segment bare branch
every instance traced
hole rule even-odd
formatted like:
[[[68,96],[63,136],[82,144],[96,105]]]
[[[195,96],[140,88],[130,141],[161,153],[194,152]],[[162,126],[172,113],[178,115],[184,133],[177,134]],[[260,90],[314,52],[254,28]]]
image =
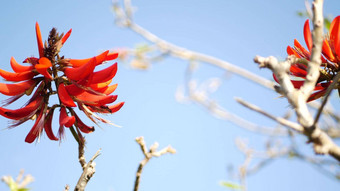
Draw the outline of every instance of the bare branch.
[[[77,128],[78,133],[77,135],[75,131],[73,134],[75,137],[77,141],[78,145],[78,154],[79,162],[83,170],[83,171],[76,185],[74,190],[77,191],[84,191],[87,184],[94,174],[95,172],[95,165],[96,165],[94,161],[100,154],[101,149],[98,150],[91,159],[88,163],[86,163],[85,154],[84,156],[85,150],[85,139],[81,134]],[[66,184],[65,190],[68,190],[69,188],[68,184],[67,186]]]
[[[141,175],[144,167],[152,157],[159,157],[167,153],[175,154],[176,152],[176,150],[169,145],[169,146],[164,148],[159,151],[156,151],[159,145],[156,141],[150,148],[148,152],[146,145],[146,144],[144,140],[144,137],[141,136],[136,138],[136,142],[140,145],[142,151],[145,157],[140,163],[137,170],[135,182],[134,187],[134,191],[138,191],[140,182]]]
[[[272,89],[275,83],[255,74],[237,66],[230,63],[214,57],[201,53],[189,50],[179,46],[177,46],[162,39],[130,20],[132,15],[128,16],[131,11],[131,4],[129,0],[129,3],[125,3],[124,11],[119,7],[117,3],[114,3],[115,10],[116,16],[116,20],[122,25],[130,29],[140,35],[144,38],[157,46],[161,52],[167,53],[175,57],[185,60],[193,60],[205,63],[208,63],[215,66],[250,80],[267,88]]]
[[[90,161],[83,166],[83,173],[81,175],[75,188],[75,191],[84,191],[87,184],[90,179],[91,179],[95,172],[95,165],[96,165],[94,161],[100,154],[101,149],[99,149],[91,159]],[[83,156],[84,157],[84,161],[85,161],[85,157]]]
[[[286,126],[295,130],[301,133],[302,131],[303,133],[303,127],[300,125],[296,123],[289,121],[284,118],[274,116],[269,113],[262,110],[262,109],[255,105],[249,103],[245,101],[240,98],[235,98],[236,101],[246,107],[263,115],[268,117],[268,118],[272,119],[282,125]]]
[[[66,185],[64,191],[69,191],[69,187],[70,189],[69,185]]]
[[[20,170],[19,174],[16,179],[15,182],[12,176],[4,176],[0,179],[9,186],[14,183],[16,185],[17,189],[27,189],[26,186],[34,181],[34,179],[32,175],[28,174],[24,176],[24,170]]]

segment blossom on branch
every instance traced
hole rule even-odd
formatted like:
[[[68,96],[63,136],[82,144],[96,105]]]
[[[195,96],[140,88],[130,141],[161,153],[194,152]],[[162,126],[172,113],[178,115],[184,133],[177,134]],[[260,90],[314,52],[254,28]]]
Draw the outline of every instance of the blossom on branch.
[[[100,117],[96,113],[108,114],[117,112],[124,104],[124,102],[112,105],[108,105],[117,100],[117,95],[111,95],[117,87],[117,84],[110,85],[117,71],[117,63],[99,71],[95,71],[96,66],[103,64],[104,62],[113,60],[118,57],[118,53],[112,53],[106,51],[94,57],[85,59],[69,59],[59,55],[59,51],[71,34],[72,29],[65,34],[59,35],[54,27],[51,31],[47,42],[43,43],[40,30],[38,23],[36,23],[36,33],[39,55],[39,57],[28,57],[22,62],[30,65],[21,65],[12,57],[10,61],[11,66],[14,72],[8,72],[0,69],[0,75],[7,81],[17,83],[0,83],[0,93],[11,97],[5,101],[5,106],[10,104],[25,95],[32,95],[26,104],[22,107],[18,109],[7,109],[0,106],[0,115],[10,119],[14,120],[10,127],[15,127],[31,119],[36,121],[26,137],[25,141],[31,143],[39,137],[44,129],[49,139],[54,140],[60,140],[64,135],[64,128],[70,128],[73,134],[77,140],[84,140],[81,133],[90,133],[94,131],[94,127],[86,125],[75,112],[76,106],[80,110],[95,123],[99,121],[107,123],[112,123]],[[59,116],[59,125],[58,136],[55,136],[52,129],[52,120],[54,112],[58,107],[60,111]],[[59,103],[49,106],[50,96],[58,94]],[[52,87],[56,87],[55,91]]]
[[[340,68],[340,16],[337,16],[332,22],[330,26],[329,34],[324,37],[322,48],[322,52],[320,70],[320,75],[315,86],[314,91],[310,96],[307,101],[312,101],[321,97],[325,95],[328,87],[332,82],[333,77],[339,72]],[[308,61],[310,61],[311,53],[313,42],[309,24],[309,20],[306,20],[303,31],[304,35],[305,42],[307,46],[307,50],[300,44],[298,40],[294,39],[294,47],[288,46],[287,51],[288,55],[293,55],[301,60],[300,61],[291,65],[289,73],[293,78],[291,81],[295,88],[299,89],[303,85],[307,75]],[[276,76],[273,75],[276,82],[280,83],[279,82]],[[339,84],[334,87],[340,90]]]

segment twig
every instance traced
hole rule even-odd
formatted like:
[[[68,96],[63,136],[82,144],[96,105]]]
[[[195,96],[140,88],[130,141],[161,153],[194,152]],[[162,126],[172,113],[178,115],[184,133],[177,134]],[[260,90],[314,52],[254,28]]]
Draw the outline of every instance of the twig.
[[[331,93],[340,78],[340,72],[338,72],[336,76],[333,78],[333,82],[331,83],[327,89],[327,90],[321,105],[320,108],[319,108],[314,121],[314,126],[316,125],[326,104]]]
[[[160,51],[165,52],[175,57],[185,60],[197,61],[210,64],[228,71],[229,72],[236,74],[244,78],[254,82],[272,90],[275,83],[255,74],[237,66],[230,63],[214,57],[201,53],[189,50],[179,46],[170,43],[160,38],[132,21],[131,8],[131,2],[125,2],[125,6],[130,5],[127,7],[123,11],[119,6],[117,2],[113,2],[114,9],[117,18],[116,21],[123,26],[128,28],[140,35],[147,40],[154,44],[158,47]]]
[[[34,179],[32,175],[28,174],[24,176],[24,170],[20,170],[19,174],[16,179],[15,182],[12,176],[5,176],[1,177],[1,180],[5,183],[10,187],[11,187],[11,185],[15,184],[17,189],[28,190],[26,187],[26,186],[34,181]]]
[[[70,189],[69,185],[66,185],[64,191],[69,191],[69,187]]]
[[[83,171],[76,185],[74,190],[77,191],[84,191],[87,184],[94,174],[95,172],[95,165],[96,165],[94,161],[100,154],[101,149],[98,150],[91,159],[88,163],[86,163],[85,154],[84,156],[85,150],[85,139],[81,134],[77,128],[78,133],[77,140],[76,138],[78,145],[78,154],[79,162],[83,170]],[[64,188],[66,189],[68,186],[68,185]],[[75,137],[75,132],[74,135]]]
[[[75,188],[75,191],[84,191],[87,184],[90,179],[91,179],[95,172],[95,165],[96,165],[94,161],[100,154],[101,149],[99,149],[94,155],[88,163],[83,166],[83,172],[80,177]],[[84,159],[85,161],[85,156]]]
[[[140,182],[141,175],[144,167],[152,157],[159,157],[167,153],[175,154],[176,152],[176,150],[169,145],[169,146],[164,148],[159,151],[157,151],[159,144],[156,142],[150,147],[149,152],[146,146],[146,144],[144,140],[144,137],[138,137],[137,136],[136,141],[140,146],[145,158],[141,161],[139,165],[137,170],[135,182],[134,187],[134,191],[138,191]]]
[[[303,127],[300,125],[296,123],[290,121],[286,119],[281,117],[277,117],[272,115],[269,113],[262,110],[262,109],[255,105],[249,103],[245,101],[240,98],[235,98],[236,101],[246,107],[263,115],[285,126],[293,129],[301,133],[302,131],[303,133]]]
[[[84,169],[86,165],[86,160],[84,154],[85,140],[79,140],[78,143],[78,156],[79,162],[82,168]]]

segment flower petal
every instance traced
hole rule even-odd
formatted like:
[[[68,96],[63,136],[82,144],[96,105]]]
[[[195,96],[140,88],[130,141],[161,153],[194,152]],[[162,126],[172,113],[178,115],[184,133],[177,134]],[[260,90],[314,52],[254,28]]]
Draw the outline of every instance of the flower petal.
[[[114,52],[110,52],[112,53],[108,53],[106,59],[106,61],[114,60],[114,59],[118,58],[119,54]]]
[[[75,83],[73,83],[69,85],[65,86],[66,89],[69,95],[75,96],[80,94],[84,92],[88,87],[88,86],[91,81],[91,76],[90,76],[86,78],[78,81]]]
[[[30,71],[33,69],[35,68],[32,66],[25,66],[18,64],[16,60],[15,61],[14,57],[11,57],[10,63],[12,68],[14,72],[18,73]]]
[[[54,110],[55,109],[52,109],[48,111],[48,112],[44,126],[44,129],[47,135],[50,140],[55,140],[55,141],[59,140],[54,134],[52,130],[52,121]]]
[[[64,72],[67,77],[72,80],[77,81],[85,78],[91,73],[92,73],[96,65],[96,58],[94,57],[91,59],[85,64],[80,67],[76,67],[76,68],[73,67],[69,68],[65,68]]]
[[[0,76],[2,76],[5,80],[10,81],[16,82],[21,81],[29,80],[33,78],[36,74],[32,71],[29,71],[17,73],[8,72],[4,70],[0,69]]]
[[[43,109],[42,108],[33,126],[28,134],[25,139],[25,142],[32,143],[41,133],[44,127],[45,118],[45,114]]]
[[[294,45],[300,56],[309,60],[310,58],[310,52],[305,49],[299,42],[297,39],[294,39]]]
[[[58,95],[60,100],[65,106],[70,107],[76,107],[76,105],[73,100],[68,93],[66,89],[64,84],[62,82],[60,85],[59,83],[58,91]]]
[[[39,53],[39,57],[43,57],[44,55],[44,48],[41,34],[40,29],[38,22],[36,22],[36,27],[35,25],[36,31],[36,35],[38,47]]]
[[[41,74],[43,75],[48,79],[52,80],[53,78],[48,71],[48,70],[52,65],[51,61],[47,58],[45,57],[43,57],[39,59],[38,64],[37,64],[34,66],[37,71]]]
[[[1,93],[8,96],[12,96],[21,94],[25,92],[33,86],[35,86],[37,82],[36,80],[28,80],[30,81],[25,81],[20,83],[12,84],[10,84],[0,83],[0,93]]]
[[[330,28],[330,39],[333,44],[335,51],[338,57],[339,56],[340,58],[340,16],[337,16],[332,22]]]
[[[114,113],[118,111],[122,108],[125,103],[126,102],[120,102],[120,103],[113,105],[109,106],[109,108],[111,111],[111,113]]]
[[[325,39],[323,42],[322,48],[322,52],[325,57],[329,60],[333,62],[337,61],[336,60],[334,56],[331,48],[330,47],[328,40]]]
[[[71,34],[72,30],[71,28],[62,38],[61,41],[63,45],[67,40]]]
[[[301,57],[292,47],[288,46],[287,47],[287,54],[290,55],[294,55],[298,58],[302,58]]]
[[[41,106],[43,98],[42,96],[36,96],[36,98],[30,101],[31,102],[24,107],[17,109],[11,110],[13,109],[8,109],[1,107],[0,108],[0,115],[1,115],[7,118],[15,120],[20,120],[18,119],[24,118],[31,115],[36,112],[37,109]]]
[[[70,127],[74,124],[75,120],[75,117],[73,116],[69,116],[67,115],[65,107],[61,107],[60,111],[59,122],[60,126]]]
[[[305,22],[304,27],[304,38],[307,46],[310,52],[311,52],[313,44],[311,30],[310,32],[309,20],[308,18]]]
[[[29,63],[33,65],[33,66],[37,64],[38,64],[39,58],[33,57],[29,57],[27,58],[22,62],[25,63]]]
[[[325,94],[327,90],[327,88],[324,88],[323,90],[315,92],[316,93],[310,94],[312,95],[308,98],[307,102],[309,102],[317,99],[325,95]]]
[[[117,63],[114,64],[107,68],[93,73],[92,83],[94,84],[96,83],[100,83],[108,81],[114,77],[116,75],[117,71]]]
[[[95,130],[93,126],[88,126],[82,122],[80,118],[75,114],[77,113],[74,113],[74,116],[76,120],[75,123],[75,125],[81,132],[86,133],[91,133]]]
[[[74,68],[82,66],[89,62],[89,61],[94,58],[89,58],[85,59],[70,59],[69,61],[73,68],[74,66]],[[109,51],[106,51],[94,57],[96,60],[96,64],[94,65],[98,65],[107,60],[107,58],[106,60]]]
[[[307,72],[305,69],[301,69],[301,68],[297,66],[299,65],[292,65],[290,68],[290,72],[293,76],[305,78],[307,74]]]
[[[107,104],[114,102],[117,98],[119,96],[115,95],[110,95],[104,96],[92,94],[85,91],[77,96],[76,97],[77,100],[88,105],[97,106],[99,106]]]

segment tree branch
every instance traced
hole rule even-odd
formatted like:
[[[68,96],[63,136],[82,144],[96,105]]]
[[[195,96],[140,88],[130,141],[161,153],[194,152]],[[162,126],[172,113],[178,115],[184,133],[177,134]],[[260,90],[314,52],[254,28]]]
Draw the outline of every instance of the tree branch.
[[[138,137],[137,136],[136,141],[140,146],[145,158],[141,161],[139,165],[136,173],[136,177],[134,187],[134,191],[138,191],[140,182],[141,175],[144,167],[152,157],[159,157],[167,153],[175,154],[176,152],[176,150],[169,145],[169,146],[164,148],[159,151],[156,151],[159,145],[156,141],[152,146],[151,145],[149,150],[147,149],[146,144],[144,140],[144,137]]]
[[[80,177],[75,188],[75,191],[84,191],[87,184],[94,174],[95,172],[95,165],[96,165],[94,161],[100,154],[101,149],[99,149],[91,159],[89,162],[84,164],[83,168],[83,172]],[[84,157],[84,161],[85,161],[85,157],[83,156]],[[83,163],[81,162],[80,162],[81,164]]]
[[[91,159],[88,163],[86,163],[85,154],[84,156],[85,150],[85,139],[81,134],[78,129],[76,130],[79,132],[72,132],[78,144],[78,156],[79,162],[83,170],[83,171],[76,185],[74,190],[77,191],[84,191],[87,184],[94,174],[95,172],[95,165],[96,165],[94,161],[100,154],[101,149],[98,150]],[[66,184],[65,191],[69,190],[69,186],[67,185]]]

